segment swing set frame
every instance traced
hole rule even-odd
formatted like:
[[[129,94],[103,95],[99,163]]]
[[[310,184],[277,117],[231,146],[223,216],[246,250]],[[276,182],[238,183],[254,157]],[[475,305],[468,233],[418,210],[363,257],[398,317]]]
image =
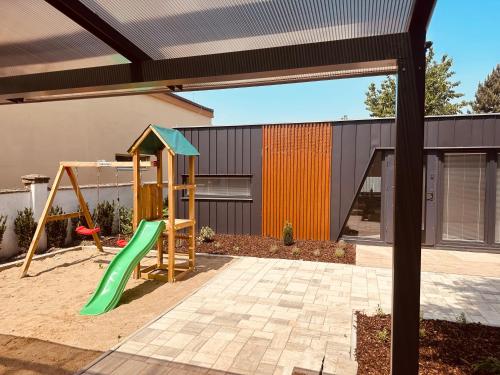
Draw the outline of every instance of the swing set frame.
[[[37,225],[34,236],[31,242],[23,263],[21,271],[21,277],[25,277],[28,273],[29,267],[38,246],[41,237],[47,222],[64,220],[83,216],[89,229],[94,229],[95,225],[79,185],[75,168],[99,168],[110,167],[114,168],[127,167],[129,168],[134,166],[134,162],[112,162],[102,161],[92,162],[70,161],[62,161],[60,164],[43,211]],[[65,173],[67,174],[80,207],[81,211],[57,215],[49,215],[50,209],[53,203],[61,181]],[[99,235],[96,233],[92,233],[93,240],[98,250],[102,252],[103,250]],[[139,168],[147,168],[152,167],[152,162],[140,162]]]

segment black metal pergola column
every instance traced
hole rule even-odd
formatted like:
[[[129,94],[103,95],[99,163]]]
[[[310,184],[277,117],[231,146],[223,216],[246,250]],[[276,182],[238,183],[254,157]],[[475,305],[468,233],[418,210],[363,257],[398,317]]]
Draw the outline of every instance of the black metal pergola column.
[[[391,361],[391,374],[396,375],[418,374],[419,360],[419,321],[420,299],[422,200],[423,175],[424,121],[425,77],[425,28],[421,28],[418,32],[409,35],[408,41],[407,56],[398,60],[397,92],[395,168],[394,220],[392,322]]]

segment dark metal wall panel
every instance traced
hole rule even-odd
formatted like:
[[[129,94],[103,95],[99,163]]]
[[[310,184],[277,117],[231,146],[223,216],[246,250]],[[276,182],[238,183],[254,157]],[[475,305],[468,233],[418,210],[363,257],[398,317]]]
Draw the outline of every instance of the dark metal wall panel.
[[[331,190],[331,236],[333,240],[337,239],[347,218],[356,194],[363,182],[361,178],[369,165],[370,160],[369,155],[377,148],[394,149],[396,132],[394,119],[372,119],[368,120],[333,122],[333,142]],[[500,113],[490,115],[476,115],[432,117],[427,118],[425,122],[425,147],[429,150],[443,148],[500,147]],[[392,229],[384,229],[388,239],[392,238]],[[366,130],[369,125],[370,131]]]
[[[230,201],[222,202],[197,201],[196,205],[198,225],[211,225],[220,233],[261,233],[262,187],[262,128],[259,124],[249,126],[237,126],[190,128],[179,128],[199,150],[201,155],[196,164],[198,174],[220,173],[237,174],[253,174],[252,187],[253,202]],[[333,122],[332,139],[330,226],[331,239],[337,238],[348,215],[356,193],[361,186],[364,173],[369,166],[370,158],[374,150],[379,148],[388,149],[394,148],[396,131],[394,119],[369,119],[369,120]],[[447,148],[500,147],[500,113],[489,115],[475,115],[430,117],[425,120],[425,146],[430,153],[432,149]],[[180,164],[178,174],[182,174],[181,168],[186,168],[188,164]],[[426,215],[428,221],[431,210]]]
[[[251,131],[250,144],[251,155],[250,162],[250,172],[253,176],[252,181],[253,202],[262,202],[262,130],[258,131]],[[252,204],[251,207],[251,233],[255,233],[257,234],[262,232],[261,228],[262,222],[262,205]]]
[[[261,234],[262,174],[262,132],[260,126],[242,127],[228,127],[212,127],[178,128],[197,148],[200,153],[196,163],[196,174],[225,175],[252,175],[252,201],[210,200],[196,200],[197,229],[207,225],[219,233]],[[187,163],[183,163],[180,157],[177,164],[179,178],[187,172]],[[178,203],[179,213],[185,213],[187,209],[186,202],[181,200],[179,195]]]

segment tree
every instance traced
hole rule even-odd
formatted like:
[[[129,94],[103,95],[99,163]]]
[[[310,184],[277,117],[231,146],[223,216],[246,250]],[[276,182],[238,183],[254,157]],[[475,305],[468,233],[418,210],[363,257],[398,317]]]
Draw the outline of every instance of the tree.
[[[439,62],[434,59],[434,52],[431,46],[428,50],[426,56],[426,80],[425,115],[448,115],[461,113],[461,110],[469,104],[465,101],[455,101],[464,95],[455,91],[455,88],[460,85],[459,81],[455,82],[451,81],[451,77],[456,73],[451,70],[453,61],[449,56],[443,55]],[[381,84],[380,89],[373,83],[370,84],[366,93],[365,106],[370,112],[370,117],[390,117],[395,116],[396,100],[396,79],[392,76],[388,76]]]
[[[487,77],[483,83],[479,83],[475,96],[475,99],[472,103],[472,108],[475,113],[500,113],[500,65],[499,63]]]

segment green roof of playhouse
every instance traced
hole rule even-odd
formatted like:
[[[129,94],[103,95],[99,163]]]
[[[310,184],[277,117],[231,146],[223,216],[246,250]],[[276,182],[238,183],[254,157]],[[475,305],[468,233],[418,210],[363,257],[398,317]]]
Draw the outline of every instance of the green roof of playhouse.
[[[164,149],[165,147],[176,155],[197,156],[199,155],[198,150],[185,138],[181,132],[175,129],[166,128],[156,125],[149,125],[135,142],[131,146],[127,152],[131,153],[138,148],[141,154],[154,155],[160,150]]]

